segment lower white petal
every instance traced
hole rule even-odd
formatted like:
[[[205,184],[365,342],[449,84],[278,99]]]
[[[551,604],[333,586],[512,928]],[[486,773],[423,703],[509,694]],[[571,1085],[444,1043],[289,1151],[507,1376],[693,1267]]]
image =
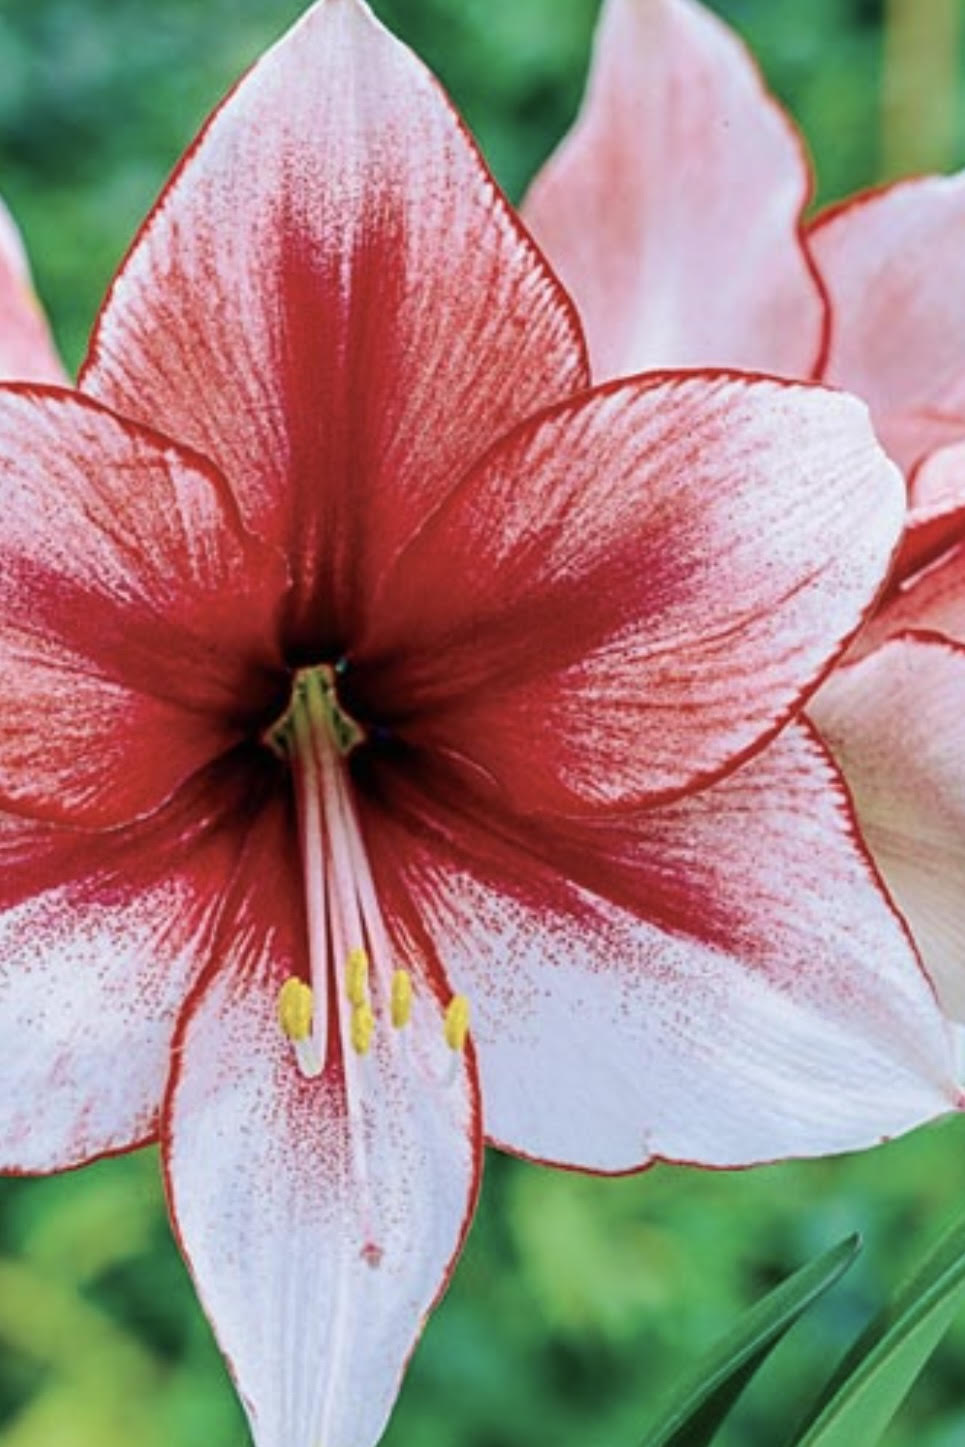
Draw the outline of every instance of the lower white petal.
[[[403,1371],[426,1315],[445,1284],[474,1205],[481,1151],[472,1058],[445,1046],[442,1008],[422,994],[404,1031],[378,1027],[367,1053],[344,1058],[334,1037],[323,1074],[307,1079],[274,1017],[279,988],[304,961],[297,861],[290,877],[277,851],[266,847],[241,907],[232,916],[233,937],[214,977],[197,999],[183,1029],[163,1137],[174,1219],[187,1260],[246,1407],[257,1447],[372,1447],[384,1429]]]

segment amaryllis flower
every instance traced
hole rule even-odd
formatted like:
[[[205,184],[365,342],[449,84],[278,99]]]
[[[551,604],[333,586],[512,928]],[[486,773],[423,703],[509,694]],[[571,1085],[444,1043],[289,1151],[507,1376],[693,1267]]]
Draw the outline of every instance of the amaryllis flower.
[[[908,471],[910,508],[907,535],[876,620],[839,670],[810,706],[844,768],[866,837],[953,1016],[965,1020],[965,762],[959,720],[965,707],[965,352],[965,177],[910,180],[834,207],[801,233],[800,216],[810,188],[807,163],[792,124],[765,91],[748,53],[717,17],[691,0],[606,0],[582,116],[530,190],[524,214],[580,306],[598,379],[654,364],[749,365],[817,377],[863,396],[887,450]]]
[[[874,441],[863,405],[843,394],[724,372],[656,374],[592,389],[574,308],[496,188],[436,83],[356,0],[324,0],[242,80],[190,150],[137,239],[101,311],[79,393],[44,385],[0,387],[0,802],[0,1060],[0,1142],[8,1171],[51,1171],[160,1137],[174,1226],[262,1447],[370,1447],[380,1434],[421,1321],[444,1285],[474,1208],[484,1135],[511,1151],[592,1171],[625,1172],[662,1157],[723,1165],[866,1145],[960,1104],[946,1027],[900,922],[879,888],[833,764],[798,713],[873,604],[901,529],[902,483]]]
[[[833,380],[858,388],[869,402],[879,435],[908,472],[910,512],[907,536],[883,604],[842,667],[814,701],[814,714],[847,774],[866,838],[893,895],[908,919],[947,1011],[957,1022],[965,1022],[965,753],[960,726],[965,703],[965,314],[960,303],[965,271],[960,249],[965,217],[965,176],[916,178],[854,199],[818,218],[809,237],[831,297],[835,318],[826,370]]]

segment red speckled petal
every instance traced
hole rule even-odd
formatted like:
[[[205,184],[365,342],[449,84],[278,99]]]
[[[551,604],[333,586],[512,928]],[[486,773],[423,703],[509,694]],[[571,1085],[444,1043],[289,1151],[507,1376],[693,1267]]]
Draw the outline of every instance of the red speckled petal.
[[[575,812],[652,804],[717,776],[776,731],[856,630],[887,572],[904,513],[904,486],[873,438],[864,406],[840,393],[731,374],[658,374],[609,386],[530,421],[497,447],[433,516],[387,578],[345,684],[360,705],[379,703],[381,721],[447,762],[488,776],[497,795],[521,811]]]
[[[170,1062],[171,1042],[185,995],[208,962],[225,890],[244,838],[244,824],[260,798],[258,781],[239,758],[206,772],[148,820],[98,836],[0,813],[0,1170],[17,1173],[54,1171],[140,1143],[154,1133]]]
[[[405,1039],[386,1022],[385,999],[374,990],[375,1032],[370,1054],[348,1060],[349,1080],[336,1047],[323,1076],[304,1079],[275,1019],[278,990],[288,975],[305,969],[302,888],[291,824],[280,810],[259,826],[226,913],[218,968],[197,993],[179,1036],[176,1071],[166,1108],[163,1147],[176,1229],[201,1297],[243,1398],[257,1447],[375,1447],[424,1319],[447,1280],[474,1206],[482,1158],[475,1069],[470,1051],[452,1072],[437,999],[419,988]]]
[[[517,1152],[586,1169],[621,1172],[660,1157],[724,1166],[867,1146],[958,1104],[948,1032],[900,923],[887,903],[859,844],[840,779],[811,734],[795,724],[774,745],[715,787],[667,807],[599,827],[538,829],[512,820],[472,815],[455,795],[448,803],[417,793],[411,774],[385,771],[368,785],[367,835],[380,895],[391,922],[420,919],[424,945],[469,999],[489,1138]]]
[[[517,419],[586,383],[586,355],[573,308],[497,189],[445,96],[418,60],[383,29],[360,0],[320,0],[236,87],[178,170],[123,266],[99,320],[82,386],[118,409],[196,447],[222,466],[253,529],[290,550],[296,586],[294,629],[307,648],[338,642],[370,580],[467,464]]]
[[[96,828],[122,823],[159,805],[185,778],[234,743],[278,691],[277,615],[288,581],[283,559],[245,532],[224,482],[204,461],[117,417],[77,393],[0,387],[0,654],[4,702],[0,714],[0,802],[16,811]]]

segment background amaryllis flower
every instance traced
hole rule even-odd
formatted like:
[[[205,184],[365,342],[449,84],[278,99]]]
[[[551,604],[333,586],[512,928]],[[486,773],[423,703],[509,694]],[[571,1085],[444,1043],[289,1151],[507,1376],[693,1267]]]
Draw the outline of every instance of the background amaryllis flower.
[[[580,308],[596,380],[650,367],[732,365],[806,376],[815,375],[827,346],[827,307],[813,263],[801,241],[802,216],[812,190],[806,156],[796,129],[769,93],[750,54],[720,18],[694,0],[604,0],[584,102],[576,124],[532,184],[522,209],[527,222]]]
[[[965,449],[950,446],[922,467],[929,450],[965,437],[965,177],[910,180],[832,208],[802,233],[800,218],[810,190],[806,157],[792,124],[765,90],[751,57],[715,15],[691,0],[606,0],[582,116],[529,192],[524,214],[581,308],[597,378],[656,364],[749,365],[817,377],[863,396],[887,450],[909,471],[909,531],[880,612],[849,661],[890,640],[873,658],[837,674],[812,702],[812,714],[827,733],[855,798],[862,829],[953,1016],[965,1019],[965,754],[957,721],[965,705]]]
[[[20,235],[6,207],[0,201],[0,377],[66,383],[67,378],[53,345],[45,317],[33,291],[28,263]]]
[[[0,1011],[2,1163],[12,1171],[50,1171],[161,1136],[174,1225],[262,1447],[365,1447],[379,1436],[413,1341],[458,1252],[476,1197],[483,1131],[510,1150],[595,1171],[629,1171],[660,1155],[722,1165],[868,1144],[960,1103],[944,1025],[900,923],[878,888],[832,763],[796,712],[858,628],[881,582],[901,526],[902,488],[853,398],[736,374],[658,374],[588,391],[583,340],[570,302],[499,194],[434,81],[354,0],[323,0],[234,90],[188,154],[136,241],[105,303],[78,394],[49,385],[0,388],[0,649],[6,686],[0,720]]]
[[[889,590],[849,659],[814,701],[815,716],[846,772],[869,845],[898,904],[906,914],[949,1015],[965,1022],[965,761],[960,722],[965,703],[965,318],[960,305],[965,268],[959,249],[965,223],[965,175],[916,178],[857,198],[818,217],[809,238],[832,299],[834,324],[827,366],[829,377],[866,395],[879,433],[909,474],[909,529]]]

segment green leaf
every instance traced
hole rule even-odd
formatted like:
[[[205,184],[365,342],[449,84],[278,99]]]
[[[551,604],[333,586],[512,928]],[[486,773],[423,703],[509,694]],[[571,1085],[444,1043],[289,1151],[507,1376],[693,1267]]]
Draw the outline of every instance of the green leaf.
[[[855,1235],[846,1239],[789,1278],[765,1297],[678,1383],[654,1415],[641,1447],[705,1447],[751,1378],[773,1348],[803,1312],[835,1282],[852,1263],[860,1249],[860,1238]]]
[[[873,1320],[850,1349],[808,1415],[803,1433],[792,1439],[800,1447],[854,1447],[855,1442],[870,1447],[878,1441],[959,1310],[965,1293],[965,1218],[961,1219],[946,1233],[892,1300]]]

